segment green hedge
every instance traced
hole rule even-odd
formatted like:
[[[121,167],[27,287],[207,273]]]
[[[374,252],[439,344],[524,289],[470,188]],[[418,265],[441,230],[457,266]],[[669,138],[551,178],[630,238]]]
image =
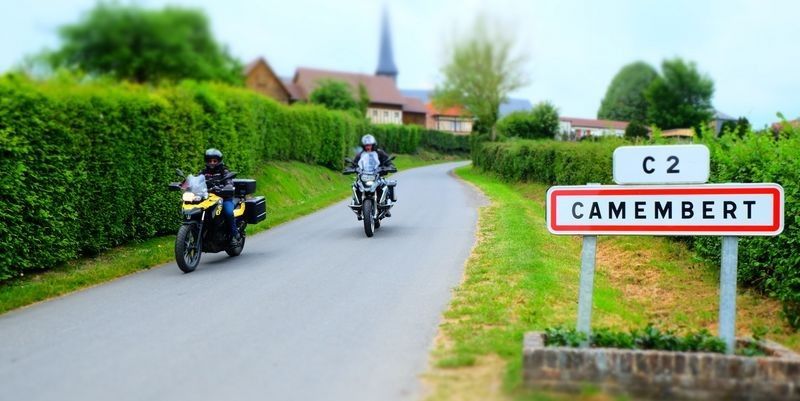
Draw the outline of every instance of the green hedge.
[[[469,152],[470,148],[470,136],[457,136],[450,133],[432,130],[426,130],[420,127],[411,125],[390,125],[374,125],[369,128],[369,132],[373,134],[376,138],[380,147],[390,153],[397,153],[414,154],[421,148],[447,154],[464,154]]]
[[[486,171],[492,171],[507,179],[517,181],[532,181],[555,185],[583,185],[587,183],[600,183],[607,184],[612,182],[612,158],[613,150],[624,142],[616,140],[597,142],[564,142],[549,140],[513,140],[504,142],[485,143],[476,148],[472,155],[473,163],[478,167]]]
[[[343,158],[367,127],[366,123],[344,113],[328,111],[318,106],[285,106],[250,91],[212,84],[186,83],[176,87],[154,89],[133,85],[81,85],[62,83],[34,83],[17,76],[0,76],[0,169],[4,176],[0,183],[4,207],[0,211],[0,281],[25,272],[47,268],[83,254],[92,254],[128,241],[174,232],[179,224],[175,194],[166,191],[166,184],[177,179],[173,172],[176,167],[195,172],[201,168],[203,149],[213,146],[224,150],[226,163],[233,169],[247,176],[261,160],[292,159],[340,169]]]
[[[785,230],[778,237],[742,237],[739,246],[739,282],[781,300],[787,320],[794,328],[800,328],[800,156],[800,131],[796,135],[777,140],[771,135],[750,133],[743,138],[728,136],[704,141],[711,151],[711,182],[776,182],[783,186],[785,193]],[[628,143],[614,139],[595,142],[568,142],[523,140],[483,144],[473,152],[473,163],[484,171],[495,172],[506,179],[516,181],[533,181],[551,185],[582,185],[595,182],[612,185],[612,155],[615,148]],[[698,253],[707,259],[719,263],[720,237],[695,237],[691,240]]]

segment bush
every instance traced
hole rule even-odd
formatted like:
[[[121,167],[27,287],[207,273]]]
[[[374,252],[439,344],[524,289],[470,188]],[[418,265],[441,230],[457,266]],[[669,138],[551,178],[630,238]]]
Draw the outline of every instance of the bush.
[[[626,139],[647,138],[649,135],[649,131],[647,127],[637,121],[631,121],[625,130],[624,136]]]
[[[533,181],[547,184],[570,185],[583,185],[589,183],[612,184],[612,151],[623,142],[619,140],[609,139],[598,142],[563,142],[548,140],[533,141],[529,140],[521,140],[496,143],[485,143],[473,153],[473,163],[482,170],[495,172],[507,179],[518,181]]]
[[[384,124],[370,126],[369,130],[376,138],[380,147],[390,153],[394,153],[415,154],[421,147],[430,150],[434,150],[440,153],[451,154],[461,154],[468,153],[470,149],[470,140],[469,136],[459,136],[445,132],[433,130],[425,130],[420,127],[412,125],[401,125]]]
[[[189,172],[201,169],[203,149],[216,146],[225,153],[226,164],[243,175],[251,173],[258,162],[271,159],[290,159],[339,168],[346,153],[366,128],[366,123],[345,113],[328,111],[318,106],[284,106],[251,91],[212,84],[185,83],[179,86],[154,89],[128,84],[115,85],[52,83],[34,83],[16,76],[0,76],[0,168],[5,174],[0,186],[5,203],[0,215],[0,280],[53,266],[80,255],[92,254],[125,242],[175,232],[179,223],[175,195],[166,191],[166,183],[176,180],[174,170],[177,166]]]
[[[726,349],[725,343],[719,338],[710,334],[707,330],[691,333],[681,336],[671,331],[662,331],[651,325],[646,327],[628,332],[613,331],[603,328],[597,329],[592,332],[588,339],[590,346],[597,348],[607,348],[653,350],[693,352],[705,352],[724,353]],[[555,346],[578,347],[587,339],[586,334],[577,331],[576,329],[558,327],[545,329],[545,342],[547,346]]]
[[[531,111],[518,111],[510,113],[499,121],[496,126],[497,133],[505,137],[511,137],[531,139],[554,139],[559,131],[559,118],[557,109],[550,102],[542,102],[533,107]]]

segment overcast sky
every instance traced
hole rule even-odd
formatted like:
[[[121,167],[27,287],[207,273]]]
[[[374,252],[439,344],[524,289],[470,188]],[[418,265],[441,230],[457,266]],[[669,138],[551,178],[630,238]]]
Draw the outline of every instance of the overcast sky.
[[[774,121],[777,110],[792,118],[800,115],[799,43],[800,35],[800,1],[694,0],[537,1],[485,0],[291,0],[287,1],[209,0],[138,0],[138,4],[150,7],[176,4],[202,8],[210,18],[215,36],[244,62],[263,55],[279,75],[291,76],[298,65],[367,73],[373,73],[377,64],[381,8],[389,6],[399,83],[402,89],[432,88],[436,84],[448,41],[460,29],[466,29],[478,13],[487,13],[517,35],[521,50],[530,57],[526,70],[532,84],[513,95],[533,101],[551,100],[564,116],[594,118],[610,79],[625,64],[639,59],[658,66],[663,59],[679,56],[697,63],[701,71],[711,76],[715,84],[714,106],[732,116],[747,116],[757,127]],[[0,0],[0,72],[11,68],[27,54],[58,46],[57,26],[75,21],[96,3],[92,0]]]

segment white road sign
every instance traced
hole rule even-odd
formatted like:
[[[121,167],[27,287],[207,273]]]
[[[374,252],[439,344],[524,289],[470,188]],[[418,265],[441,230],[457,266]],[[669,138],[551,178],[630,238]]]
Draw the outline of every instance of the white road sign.
[[[710,159],[708,147],[702,145],[659,145],[655,146],[625,146],[615,149],[613,156],[613,177],[615,182],[619,184],[664,184],[679,183],[683,184],[704,183],[708,181],[710,168]]]
[[[777,235],[783,231],[784,199],[783,188],[776,184],[708,184],[704,185],[636,186],[556,186],[549,189],[547,195],[547,223],[549,231],[554,234],[585,235],[673,235],[764,236]]]

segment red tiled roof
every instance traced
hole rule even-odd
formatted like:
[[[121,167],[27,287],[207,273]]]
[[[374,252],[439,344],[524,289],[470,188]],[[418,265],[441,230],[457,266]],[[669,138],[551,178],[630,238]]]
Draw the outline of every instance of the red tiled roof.
[[[450,107],[444,110],[440,110],[434,107],[430,102],[425,105],[427,110],[429,114],[433,116],[437,115],[446,116],[461,117],[467,114],[462,107],[456,106]]]
[[[311,92],[314,90],[321,80],[330,79],[343,81],[349,84],[353,88],[353,93],[357,95],[359,90],[359,84],[363,84],[367,91],[371,103],[377,103],[402,106],[408,102],[402,95],[397,88],[394,80],[389,77],[327,70],[316,69],[301,67],[296,70],[293,82],[297,87],[300,99],[307,99]]]
[[[560,121],[565,122],[569,122],[572,126],[577,127],[582,127],[604,129],[615,129],[622,130],[626,129],[629,124],[628,122],[607,120],[587,119],[582,118],[560,117]]]

